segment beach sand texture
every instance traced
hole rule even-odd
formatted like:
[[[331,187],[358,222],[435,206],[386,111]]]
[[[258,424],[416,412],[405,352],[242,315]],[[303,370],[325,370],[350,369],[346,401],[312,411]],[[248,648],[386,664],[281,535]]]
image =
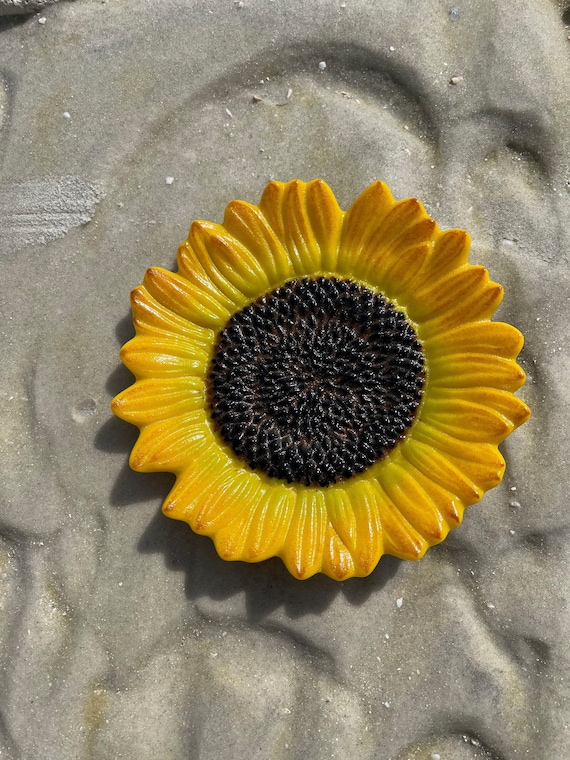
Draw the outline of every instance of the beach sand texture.
[[[570,210],[570,6],[555,0],[416,0],[156,0],[78,0],[43,6],[40,14],[2,16],[0,23],[0,244],[1,268],[0,456],[0,756],[12,760],[299,759],[410,760],[565,760],[570,758],[570,564],[568,379]],[[134,474],[126,464],[137,430],[112,416],[108,402],[133,379],[117,358],[120,345],[133,335],[128,296],[151,265],[173,268],[177,249],[194,218],[221,222],[226,203],[237,197],[256,204],[268,180],[327,180],[345,209],[372,180],[385,180],[397,198],[418,197],[442,227],[465,227],[472,236],[471,262],[484,264],[506,292],[498,317],[517,326],[527,337],[520,361],[529,377],[521,392],[534,416],[501,447],[508,463],[504,482],[466,513],[464,524],[417,563],[385,557],[370,577],[338,583],[321,576],[296,582],[276,559],[257,565],[221,562],[210,541],[159,513],[173,476]]]

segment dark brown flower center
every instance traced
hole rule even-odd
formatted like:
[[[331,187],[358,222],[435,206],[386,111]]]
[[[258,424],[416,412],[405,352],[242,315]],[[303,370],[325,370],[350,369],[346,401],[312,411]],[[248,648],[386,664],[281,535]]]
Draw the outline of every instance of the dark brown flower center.
[[[324,487],[352,476],[389,454],[412,424],[420,402],[425,378],[423,351],[414,329],[403,315],[387,299],[352,281],[321,277],[291,281],[239,311],[221,332],[209,373],[210,412],[222,437],[251,468],[286,481]]]

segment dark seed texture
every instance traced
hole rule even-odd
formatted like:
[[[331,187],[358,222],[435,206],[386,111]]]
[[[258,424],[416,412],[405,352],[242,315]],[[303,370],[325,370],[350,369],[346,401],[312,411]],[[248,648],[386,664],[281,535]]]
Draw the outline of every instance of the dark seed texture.
[[[387,299],[352,281],[323,277],[293,280],[239,311],[221,332],[209,373],[210,412],[221,436],[250,467],[285,481],[324,487],[351,477],[386,456],[397,445],[413,422],[421,399],[425,378],[423,351],[414,329],[403,315]]]

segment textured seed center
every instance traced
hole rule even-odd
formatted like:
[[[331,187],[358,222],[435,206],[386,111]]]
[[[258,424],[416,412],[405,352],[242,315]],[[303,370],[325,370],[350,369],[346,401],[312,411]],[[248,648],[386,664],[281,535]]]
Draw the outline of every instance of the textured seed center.
[[[264,471],[270,476],[307,485],[326,486],[363,471],[390,452],[412,424],[420,402],[425,378],[423,352],[416,333],[406,318],[383,297],[350,280],[320,277],[292,281],[250,304],[232,318],[220,334],[209,375],[210,412],[222,437],[252,469]]]

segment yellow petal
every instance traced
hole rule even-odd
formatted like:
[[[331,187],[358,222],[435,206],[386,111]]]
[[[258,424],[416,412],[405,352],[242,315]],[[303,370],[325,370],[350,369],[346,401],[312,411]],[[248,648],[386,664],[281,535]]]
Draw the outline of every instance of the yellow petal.
[[[449,528],[429,496],[412,477],[410,468],[406,466],[405,460],[400,459],[401,466],[393,462],[389,463],[382,471],[379,481],[384,491],[395,507],[418,534],[427,539],[430,545],[443,540],[448,532]]]
[[[388,252],[400,250],[425,242],[429,237],[434,227],[433,221],[429,219],[421,203],[416,199],[410,198],[394,204],[385,216],[375,218],[373,223],[367,227],[361,238],[354,242],[343,235],[341,241],[341,252],[348,267],[347,273],[366,278],[378,273],[379,263]],[[345,218],[345,230],[347,225],[351,208]],[[339,253],[339,265],[342,260]],[[355,242],[360,247],[356,248]]]
[[[213,332],[195,324],[175,313],[151,296],[144,286],[140,286],[131,292],[131,302],[133,314],[133,323],[138,335],[158,336],[170,333],[189,339],[205,347],[210,346],[213,342]]]
[[[345,214],[337,262],[337,269],[340,274],[352,274],[354,262],[360,255],[363,248],[368,242],[371,235],[379,226],[396,203],[387,185],[381,182],[375,182],[367,188],[355,201]]]
[[[503,390],[513,391],[521,387],[525,380],[525,374],[521,367],[513,360],[495,356],[475,353],[453,354],[430,360],[428,364],[428,370],[429,386],[426,390],[426,395],[431,388],[465,388],[479,386],[486,386]]]
[[[267,186],[260,203],[260,209],[269,223],[277,239],[281,241],[291,263],[293,271],[297,276],[312,275],[323,270],[330,270],[335,264],[342,221],[342,213],[329,187],[321,180],[305,183],[297,180],[286,183],[274,182]]]
[[[305,200],[308,219],[313,232],[315,241],[320,250],[320,266],[323,271],[334,273],[336,266],[344,215],[338,204],[332,191],[328,185],[320,179],[307,183]]]
[[[328,489],[325,493],[326,504],[328,517],[335,532],[343,544],[349,549],[351,553],[355,552],[357,541],[357,522],[354,497],[349,495],[344,488],[337,486],[338,487]],[[377,527],[380,528],[379,521],[377,521]],[[368,511],[366,517],[369,517]]]
[[[487,282],[480,290],[476,289],[470,295],[466,295],[464,301],[456,303],[453,307],[430,320],[419,324],[418,329],[418,335],[423,342],[436,334],[445,332],[467,322],[474,322],[478,320],[486,320],[490,318],[501,303],[503,296],[503,287],[495,283]]]
[[[177,261],[180,275],[186,279],[198,292],[205,292],[211,298],[218,302],[226,309],[228,313],[233,314],[244,302],[244,294],[224,277],[214,265],[200,233],[200,226],[196,227],[193,224],[190,230],[188,239],[178,248]]]
[[[505,462],[497,447],[490,444],[477,444],[480,448],[477,452],[473,452],[472,457],[468,460],[460,458],[450,454],[447,454],[449,461],[460,469],[479,487],[486,491],[496,487],[501,483],[505,470]],[[486,451],[481,450],[486,445]]]
[[[285,245],[293,264],[295,271],[298,276],[314,274],[321,269],[320,252],[308,216],[305,203],[306,184],[295,180],[286,184],[283,196],[282,209],[284,236]]]
[[[508,391],[485,387],[454,388],[452,394],[454,399],[487,407],[495,411],[512,423],[514,429],[524,423],[530,417],[530,410],[523,401]],[[450,398],[450,391],[445,388],[432,388],[428,398],[437,401],[445,401]]]
[[[259,479],[248,476],[247,481],[248,487],[241,492],[239,499],[246,503],[240,511],[237,501],[234,508],[236,514],[228,522],[217,529],[214,537],[215,547],[220,557],[227,560],[243,560],[247,558],[245,548],[248,540],[248,534],[256,518],[259,506],[263,498],[263,494]]]
[[[166,420],[205,407],[205,390],[203,380],[193,377],[184,377],[170,380],[148,379],[138,381],[115,397],[112,403],[112,410],[120,418],[139,426],[162,420]]]
[[[259,205],[260,210],[271,227],[275,235],[285,248],[285,231],[282,213],[282,208],[286,187],[286,183],[276,181],[272,181],[264,189]]]
[[[207,488],[202,494],[199,505],[192,515],[191,527],[198,533],[214,536],[217,531],[239,516],[242,511],[254,509],[258,502],[260,483],[259,475],[226,461],[218,477],[214,478]]]
[[[432,357],[443,357],[450,354],[463,353],[482,353],[513,359],[517,357],[523,345],[524,340],[522,334],[514,327],[506,323],[486,321],[463,324],[448,332],[435,334],[424,342],[424,350]]]
[[[137,336],[124,345],[120,353],[121,359],[125,365],[138,379],[149,378],[157,378],[180,377],[188,375],[199,376],[204,376],[209,359],[208,355],[202,346],[195,344],[188,340],[175,336],[155,337]]]
[[[320,570],[322,563],[327,516],[323,492],[315,489],[304,489],[297,492],[297,502],[287,538],[281,556],[290,573],[300,579],[308,578]]]
[[[364,479],[348,481],[345,486],[328,489],[325,494],[328,515],[332,528],[353,559],[354,573],[359,576],[366,576],[375,568],[383,552],[383,542],[377,495],[371,484]]]
[[[415,467],[403,456],[399,463],[401,467],[405,468],[409,476],[418,486],[422,488],[445,521],[450,529],[456,527],[461,523],[465,506],[459,497],[451,493],[439,485],[432,479],[426,476]]]
[[[223,279],[232,286],[232,296],[240,305],[245,305],[247,299],[259,297],[269,289],[269,280],[267,274],[255,256],[237,240],[227,232],[223,226],[203,221],[197,221],[192,224],[189,237],[189,241],[194,251],[202,250],[206,252],[210,260]],[[217,285],[224,291],[223,281],[217,278]]]
[[[186,468],[178,477],[174,486],[168,495],[162,507],[164,514],[173,519],[185,521],[194,529],[195,515],[202,505],[204,494],[212,492],[213,483],[222,476],[227,459],[221,449],[210,440],[205,446],[191,467]]]
[[[373,481],[372,484],[379,511],[385,553],[405,559],[419,559],[425,552],[429,546],[428,542],[415,529],[395,506],[378,481]]]
[[[414,426],[414,442],[425,444],[430,446],[444,455],[450,465],[461,471],[464,476],[479,489],[486,491],[498,485],[501,481],[504,473],[505,465],[504,459],[495,444],[467,442],[445,433],[421,421]]]
[[[250,250],[256,257],[266,273],[271,284],[276,286],[294,276],[292,263],[281,241],[259,208],[243,201],[234,201],[227,206],[224,219],[224,226],[242,245]]]
[[[260,202],[259,207],[272,229],[277,238],[282,244],[291,263],[292,272],[297,276],[317,271],[311,268],[313,258],[311,254],[316,254],[314,239],[311,232],[309,241],[303,238],[303,232],[308,233],[306,222],[303,218],[301,205],[299,197],[300,184],[297,180],[291,189],[291,183],[285,183],[273,181],[265,189]],[[290,221],[292,225],[292,229],[287,228]]]
[[[429,393],[422,407],[421,420],[454,437],[464,441],[491,443],[498,444],[515,428],[511,421],[490,408],[464,400],[453,398],[435,398]]]
[[[324,542],[323,559],[321,569],[323,573],[335,580],[343,580],[355,574],[355,568],[353,559],[350,552],[342,542],[330,523],[327,526]]]
[[[407,304],[408,311],[412,319],[418,322],[426,322],[442,314],[453,310],[459,305],[464,304],[466,300],[475,293],[481,295],[489,281],[489,276],[486,267],[466,265],[460,269],[454,271],[424,290],[414,291],[410,296],[410,300]]]
[[[280,554],[290,528],[296,502],[295,494],[292,488],[275,484],[267,487],[256,509],[254,517],[250,523],[246,540],[244,544],[243,559],[249,562],[257,562]]]
[[[466,505],[479,501],[483,495],[483,490],[475,485],[461,470],[450,462],[447,456],[428,445],[414,438],[408,440],[402,448],[402,454],[410,463],[428,478],[432,480],[444,489],[460,498]]]
[[[470,245],[470,237],[467,232],[461,229],[452,229],[444,231],[440,231],[434,237],[433,249],[424,266],[413,283],[414,291],[418,292],[429,287],[435,282],[454,270],[459,268],[467,263]]]
[[[372,270],[369,275],[370,284],[377,284],[381,289],[383,294],[389,298],[396,299],[405,291],[423,265],[425,260],[429,253],[429,244],[424,244],[399,250],[395,250],[378,264],[378,271]]]
[[[211,436],[208,429],[203,410],[199,410],[145,426],[141,431],[140,435],[131,452],[130,463],[132,469],[142,472],[170,471],[177,472],[180,468],[199,456],[201,451],[205,448]]]
[[[175,313],[190,321],[202,327],[218,329],[225,325],[230,316],[230,312],[220,299],[205,290],[200,290],[181,276],[160,268],[152,268],[147,271],[144,280],[144,285],[150,294],[158,301]]]
[[[402,254],[410,248],[418,249],[421,245],[426,246],[430,240],[436,227],[434,220],[428,217],[422,207],[418,209],[406,201],[402,201],[394,206],[393,210],[388,214],[381,229],[371,237],[369,244],[363,248],[362,253],[356,265],[355,271],[367,281],[384,289],[384,274],[398,261]],[[419,220],[407,226],[405,214],[413,213],[420,214]],[[416,272],[419,267],[414,261]],[[424,256],[427,251],[427,246],[424,250]]]

